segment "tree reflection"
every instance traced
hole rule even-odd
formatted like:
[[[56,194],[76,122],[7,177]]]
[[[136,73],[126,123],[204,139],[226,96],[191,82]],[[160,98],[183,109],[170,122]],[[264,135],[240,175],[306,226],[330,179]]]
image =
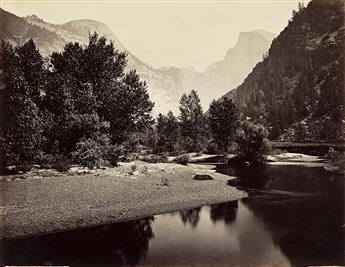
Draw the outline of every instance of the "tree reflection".
[[[270,188],[281,190],[282,193],[268,194],[263,194],[259,197],[254,197],[241,200],[265,225],[271,232],[274,242],[278,245],[294,266],[319,265],[345,265],[344,250],[345,241],[344,239],[345,207],[344,200],[345,184],[342,176],[337,176],[321,168],[314,168],[299,166],[271,166],[269,174],[271,181]],[[287,194],[284,192],[289,192],[294,194]]]
[[[249,188],[253,188],[261,190],[266,190],[269,188],[272,178],[268,174],[267,166],[251,167],[247,167],[241,166],[236,168],[230,165],[225,164],[217,166],[217,171],[228,175],[236,177],[238,179],[230,180],[228,181],[228,185],[239,187],[245,189]]]
[[[230,224],[234,222],[236,218],[238,206],[238,201],[233,201],[231,202],[223,203],[221,204],[211,205],[210,216],[211,220],[215,223],[215,222],[223,220],[226,224]]]
[[[196,227],[200,219],[200,215],[201,207],[197,208],[186,210],[179,211],[180,217],[183,223],[185,224],[189,224],[194,228]]]
[[[93,266],[135,265],[145,258],[147,254],[150,239],[154,238],[152,227],[153,217],[149,217],[144,219],[89,228],[32,238],[13,240],[3,240],[1,255],[2,253],[1,265],[48,265]]]

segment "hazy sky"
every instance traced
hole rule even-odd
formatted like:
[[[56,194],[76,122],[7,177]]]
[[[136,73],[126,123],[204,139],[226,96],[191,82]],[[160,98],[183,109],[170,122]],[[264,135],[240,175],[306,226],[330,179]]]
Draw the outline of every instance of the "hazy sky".
[[[34,14],[51,23],[60,24],[77,19],[93,19],[101,21],[108,25],[121,42],[134,54],[143,61],[155,67],[168,66],[191,66],[201,71],[211,64],[222,59],[228,49],[235,45],[238,35],[242,31],[250,31],[256,29],[261,29],[278,34],[287,24],[292,15],[292,9],[296,9],[299,0],[253,1],[185,1],[114,1],[108,0],[104,1],[27,1],[23,0],[15,1],[1,0],[1,7],[19,16],[24,16]]]

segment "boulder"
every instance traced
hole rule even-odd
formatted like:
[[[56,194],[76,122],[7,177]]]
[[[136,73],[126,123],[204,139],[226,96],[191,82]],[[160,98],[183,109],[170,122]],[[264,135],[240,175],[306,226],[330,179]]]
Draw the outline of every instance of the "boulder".
[[[206,174],[198,174],[194,175],[193,179],[196,180],[213,180],[215,179],[211,176]]]

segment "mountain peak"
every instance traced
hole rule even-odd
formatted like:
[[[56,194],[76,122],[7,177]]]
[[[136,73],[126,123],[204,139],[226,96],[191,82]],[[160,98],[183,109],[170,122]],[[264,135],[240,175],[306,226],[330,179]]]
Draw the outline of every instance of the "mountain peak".
[[[24,18],[28,20],[43,20],[37,16],[38,15],[33,14],[31,15],[25,16]]]
[[[36,15],[34,14],[31,15],[25,16],[24,19],[28,22],[33,24],[37,23],[41,23],[45,21]]]
[[[94,32],[95,31],[101,35],[105,35],[105,36],[113,34],[109,27],[105,24],[102,22],[96,20],[86,19],[81,19],[79,20],[73,20],[69,22],[62,24],[61,27],[67,29],[76,33],[82,35],[88,34],[90,32]]]
[[[276,34],[263,30],[257,29],[256,30],[248,31],[244,31],[240,32],[237,42],[235,46],[241,45],[241,42],[245,42],[260,38],[260,37],[270,42],[276,37]]]

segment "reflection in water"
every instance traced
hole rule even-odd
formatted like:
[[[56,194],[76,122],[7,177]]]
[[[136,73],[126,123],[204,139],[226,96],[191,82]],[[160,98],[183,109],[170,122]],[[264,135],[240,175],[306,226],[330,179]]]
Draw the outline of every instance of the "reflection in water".
[[[140,263],[155,266],[165,266],[169,265],[188,266],[249,266],[254,264],[267,265],[276,264],[280,266],[289,266],[290,263],[281,250],[273,241],[270,233],[265,227],[261,220],[256,218],[254,214],[241,202],[236,201],[210,207],[204,207],[199,211],[200,219],[197,227],[191,228],[184,224],[178,215],[164,215],[156,216],[153,228],[155,235],[155,239],[151,240],[147,259]],[[217,223],[210,219],[217,213]],[[233,218],[237,218],[231,222],[228,218]]]
[[[43,236],[32,238],[3,241],[2,256],[1,266],[5,265],[65,265],[76,266],[125,265],[135,265],[142,259],[146,257],[149,245],[149,241],[154,237],[152,229],[153,217],[123,223],[120,223],[89,228]]]
[[[239,201],[231,202],[167,214],[128,222],[96,227],[63,233],[19,240],[8,240],[3,242],[3,264],[12,265],[41,265],[48,264],[78,266],[154,265],[167,266],[204,266],[208,265],[225,266],[243,266],[274,265],[279,266],[332,265],[344,265],[344,181],[321,169],[296,166],[270,166],[265,169],[223,170],[227,172],[236,172],[238,176],[237,185],[243,188],[251,188],[249,198]]]
[[[218,165],[218,171],[222,173],[237,177],[237,179],[229,181],[229,184],[246,189],[254,189],[268,191],[272,191],[277,190],[292,193],[338,193],[343,194],[344,184],[340,176],[329,172],[322,168],[318,167],[311,167],[288,165],[269,165],[264,167],[252,168],[245,167],[235,168],[231,168],[225,165]]]
[[[183,223],[185,224],[189,223],[194,229],[196,227],[198,223],[200,218],[200,213],[201,209],[200,207],[198,208],[191,209],[179,211],[180,216]]]
[[[214,223],[220,220],[222,220],[227,224],[229,224],[233,222],[236,218],[237,211],[238,207],[238,202],[236,201],[232,201],[234,202],[229,202],[215,205],[211,205],[210,216],[211,219]]]
[[[279,166],[275,165],[260,169],[249,168],[233,169],[223,165],[219,168],[221,172],[237,176],[239,178],[231,182],[235,185],[250,192],[250,197],[242,200],[248,208],[253,211],[256,217],[263,219],[266,226],[270,231],[274,241],[283,251],[286,256],[297,266],[325,264],[345,264],[344,254],[345,250],[344,226],[345,221],[344,196],[345,189],[343,177],[326,171],[322,168],[295,166]]]

